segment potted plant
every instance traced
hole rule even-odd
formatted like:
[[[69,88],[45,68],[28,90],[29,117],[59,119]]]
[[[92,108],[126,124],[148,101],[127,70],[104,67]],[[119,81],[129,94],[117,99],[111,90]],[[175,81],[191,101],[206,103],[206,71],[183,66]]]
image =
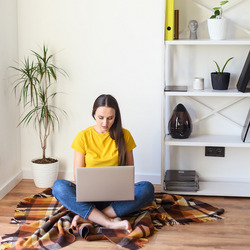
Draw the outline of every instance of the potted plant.
[[[233,57],[232,57],[227,60],[222,68],[223,69],[221,69],[216,61],[214,61],[216,65],[217,69],[217,71],[211,73],[211,77],[212,85],[213,89],[218,90],[227,90],[229,85],[230,77],[230,73],[228,72],[224,72],[225,68],[229,61],[233,59]]]
[[[223,18],[223,11],[222,6],[229,2],[230,1],[221,1],[219,7],[215,7],[213,8],[214,12],[212,16],[207,20],[208,22],[208,29],[209,35],[211,40],[222,40],[226,38],[227,30],[227,20]]]
[[[59,162],[57,159],[46,157],[47,142],[48,138],[55,129],[56,123],[59,127],[59,119],[58,112],[66,113],[65,111],[57,107],[52,103],[58,94],[56,90],[57,76],[59,73],[66,77],[67,74],[64,70],[57,67],[52,63],[54,55],[48,53],[48,48],[44,44],[42,51],[40,54],[32,50],[32,61],[29,57],[25,58],[23,62],[16,67],[11,66],[10,68],[14,69],[18,74],[16,79],[14,82],[14,90],[15,94],[18,98],[18,104],[23,104],[24,112],[18,125],[18,126],[22,124],[27,126],[31,123],[33,123],[38,133],[39,138],[42,151],[42,158],[32,160],[32,170],[35,184],[37,187],[44,188],[51,187],[56,179],[58,174]]]

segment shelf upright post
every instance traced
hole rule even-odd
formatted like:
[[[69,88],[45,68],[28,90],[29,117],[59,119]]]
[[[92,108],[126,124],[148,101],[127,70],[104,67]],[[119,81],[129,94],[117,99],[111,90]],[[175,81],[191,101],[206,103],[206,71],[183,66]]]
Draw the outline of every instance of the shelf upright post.
[[[168,169],[170,164],[169,152],[170,148],[169,146],[166,146],[165,141],[167,130],[167,118],[166,113],[170,114],[170,100],[168,96],[167,98],[164,92],[164,89],[166,85],[171,85],[172,73],[173,67],[172,69],[171,57],[172,59],[171,50],[171,45],[166,42],[165,43],[165,55],[164,76],[164,84],[162,92],[163,92],[162,97],[162,127],[161,131],[162,135],[162,145],[161,152],[162,150],[161,165],[161,182],[162,192],[164,192],[164,177],[166,169]]]
[[[166,42],[165,45],[165,85],[170,85],[171,79],[172,66],[171,61],[171,48],[170,50],[171,45]]]

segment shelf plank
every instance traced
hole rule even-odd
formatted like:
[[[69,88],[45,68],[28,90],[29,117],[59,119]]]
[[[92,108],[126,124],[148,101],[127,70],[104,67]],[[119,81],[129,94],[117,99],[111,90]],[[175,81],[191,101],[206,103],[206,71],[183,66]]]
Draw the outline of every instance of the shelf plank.
[[[235,147],[246,148],[250,148],[250,143],[245,143],[241,140],[240,136],[222,135],[213,135],[193,136],[188,137],[190,138],[182,139],[175,139],[170,136],[171,135],[166,135],[165,138],[165,145],[170,146],[208,146],[229,147]]]
[[[190,195],[194,195],[215,196],[227,196],[250,197],[250,183],[248,182],[200,182],[200,190],[196,192],[173,191],[167,191],[163,190],[161,191],[171,194]]]
[[[208,89],[202,90],[194,90],[191,88],[187,90],[189,91],[184,92],[176,91],[166,91],[164,92],[166,96],[195,96],[200,97],[198,96],[215,97],[239,97],[243,98],[246,97],[250,97],[250,92],[243,93],[237,90],[237,89],[219,90]]]
[[[223,40],[219,40],[201,39],[194,40],[182,39],[169,41],[165,41],[165,45],[217,45],[215,46],[220,45],[250,45],[250,39],[248,38],[244,39],[239,39]]]

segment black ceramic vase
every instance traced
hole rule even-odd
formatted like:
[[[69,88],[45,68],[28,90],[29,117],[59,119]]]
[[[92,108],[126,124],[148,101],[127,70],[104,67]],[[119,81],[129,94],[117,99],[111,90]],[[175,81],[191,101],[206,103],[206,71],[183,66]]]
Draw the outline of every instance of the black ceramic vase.
[[[168,126],[169,134],[174,138],[181,139],[188,138],[190,135],[192,131],[192,122],[189,114],[183,104],[178,104],[173,111],[171,118],[169,121]]]

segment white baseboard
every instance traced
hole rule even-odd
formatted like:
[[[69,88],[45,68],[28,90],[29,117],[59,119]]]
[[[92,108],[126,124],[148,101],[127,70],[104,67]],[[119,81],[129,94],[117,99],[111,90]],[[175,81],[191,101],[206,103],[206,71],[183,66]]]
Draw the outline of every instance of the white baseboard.
[[[23,172],[23,179],[33,179],[33,177],[32,170],[30,169],[24,169],[22,170]]]
[[[61,179],[72,180],[70,181],[74,180],[74,176],[73,171],[59,171],[58,175],[58,179]]]
[[[148,181],[152,183],[153,184],[161,184],[161,179],[160,174],[143,174],[137,173],[139,174],[135,174],[135,182],[144,181]],[[58,179],[62,179],[73,180],[73,171],[59,171],[58,178]],[[32,172],[32,170],[30,169],[24,169],[23,172],[23,179],[33,179]]]
[[[135,174],[135,182],[144,181],[148,181],[152,183],[153,184],[161,184],[161,175],[159,174],[143,174],[137,173],[139,174]]]
[[[0,191],[0,200],[12,190],[23,178],[23,175],[21,170],[17,175],[12,178],[2,185],[1,184]]]

